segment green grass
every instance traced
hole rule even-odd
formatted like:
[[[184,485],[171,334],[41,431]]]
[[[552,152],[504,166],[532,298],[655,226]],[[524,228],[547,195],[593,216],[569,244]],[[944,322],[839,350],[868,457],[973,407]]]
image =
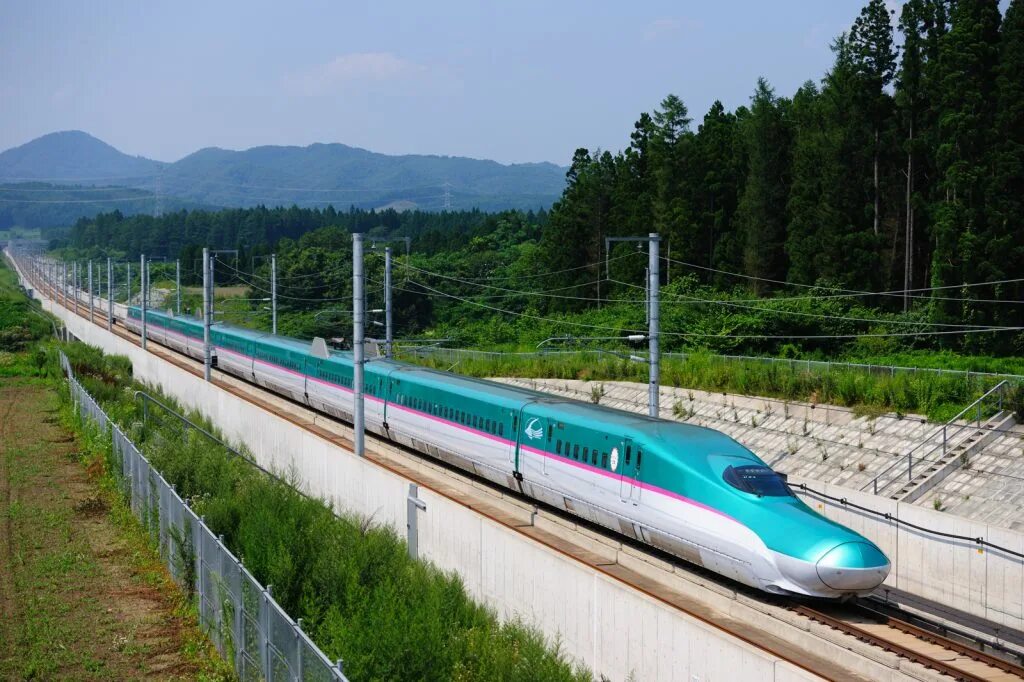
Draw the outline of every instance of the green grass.
[[[4,258],[0,257],[0,377],[37,377],[44,374],[45,354],[36,348],[36,342],[51,334],[53,328],[51,320],[34,301],[30,301],[18,285],[16,273],[9,267]]]
[[[404,541],[390,529],[352,515],[338,515],[323,501],[304,497],[291,486],[270,477],[173,420],[152,419],[147,427],[131,394],[130,368],[125,359],[103,357],[97,350],[77,344],[66,351],[83,384],[142,449],[153,464],[195,508],[263,584],[273,584],[275,597],[291,616],[303,618],[304,628],[329,657],[345,659],[346,672],[352,679],[485,680],[590,680],[590,673],[565,660],[558,647],[523,622],[499,623],[494,612],[470,599],[458,577],[408,557]]]
[[[664,358],[661,367],[663,385],[739,394],[906,413],[922,413],[934,420],[948,419],[994,384],[994,380],[988,377],[924,373],[873,373],[854,368],[834,368],[830,371],[810,370],[799,363],[765,363],[752,360],[736,360],[695,352],[684,359]],[[580,353],[544,355],[505,355],[488,358],[466,358],[453,364],[447,357],[416,356],[411,354],[402,358],[436,368],[482,377],[515,377],[647,382],[648,365],[611,357]]]

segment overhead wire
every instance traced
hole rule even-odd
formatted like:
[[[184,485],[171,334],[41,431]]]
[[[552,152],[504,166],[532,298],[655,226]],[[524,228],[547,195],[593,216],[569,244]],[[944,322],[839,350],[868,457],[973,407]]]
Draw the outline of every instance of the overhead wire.
[[[836,289],[847,293],[841,294],[831,294],[815,295],[814,298],[832,298],[870,296],[882,296],[901,297],[905,294],[912,294],[916,292],[922,292],[955,289],[1024,282],[1024,278],[1016,278],[992,281],[899,290],[893,290],[878,292],[806,284],[742,274],[694,264],[662,256],[663,260],[692,268],[724,275],[756,281],[760,281],[807,289]],[[955,301],[1020,304],[1024,301],[1010,301],[1003,299],[984,300],[969,298],[922,296],[911,295],[912,298]]]
[[[990,325],[982,325],[939,323],[923,321],[889,320],[843,316],[804,312],[779,310],[757,306],[752,306],[726,300],[697,298],[675,293],[669,295],[685,298],[686,300],[664,301],[674,303],[695,305],[700,304],[710,304],[759,311],[779,315],[791,315],[854,322],[880,324],[892,324],[957,328],[993,329],[997,327]],[[435,277],[470,285],[507,292],[505,295],[479,298],[509,298],[519,296],[542,296],[551,298],[618,303],[646,303],[646,300],[612,299],[561,295],[549,293],[609,282],[641,290],[646,288],[609,278],[542,291],[523,291],[479,283],[410,266],[412,270]]]
[[[771,339],[775,340],[790,339],[821,340],[834,339],[914,337],[997,332],[1002,331],[1024,331],[1024,327],[1001,327],[988,329],[964,329],[922,332],[871,333],[855,334],[803,335],[726,334],[715,334],[691,332],[674,332],[660,331],[660,336],[726,339],[740,340],[745,339]],[[422,288],[433,294],[497,312],[519,317],[558,324],[609,331],[645,334],[645,330],[639,329],[610,327],[605,325],[595,325],[518,312],[500,308],[468,299],[436,289],[420,282],[413,281],[409,283]]]
[[[758,311],[780,315],[790,315],[842,321],[871,323],[878,324],[893,324],[961,328],[994,329],[1002,327],[990,325],[957,324],[907,320],[887,320],[868,318],[862,318],[797,311],[780,310],[748,305],[723,299],[708,299],[693,297],[668,291],[665,295],[683,297],[686,301],[673,301],[679,303],[716,305]],[[609,281],[628,287],[641,289],[645,288],[613,279]],[[769,301],[774,299],[765,299]]]

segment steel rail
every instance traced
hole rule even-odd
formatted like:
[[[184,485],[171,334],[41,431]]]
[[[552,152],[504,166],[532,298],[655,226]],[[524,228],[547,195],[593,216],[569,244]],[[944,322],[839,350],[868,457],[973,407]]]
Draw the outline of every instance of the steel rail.
[[[794,605],[791,610],[841,632],[964,682],[987,682],[988,678],[967,671],[953,663],[945,662],[916,649],[865,629],[856,624],[805,605]],[[860,607],[861,611],[869,613],[876,621],[896,631],[937,646],[998,670],[1024,679],[1024,668],[972,648],[963,644],[874,610]]]

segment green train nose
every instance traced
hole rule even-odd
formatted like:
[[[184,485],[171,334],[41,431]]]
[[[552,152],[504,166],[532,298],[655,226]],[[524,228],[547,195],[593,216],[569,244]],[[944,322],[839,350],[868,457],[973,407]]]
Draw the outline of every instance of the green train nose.
[[[884,581],[890,571],[890,562],[880,550],[871,543],[854,541],[840,544],[828,551],[816,564],[816,570],[819,577],[826,586],[839,591],[858,591],[874,589]]]

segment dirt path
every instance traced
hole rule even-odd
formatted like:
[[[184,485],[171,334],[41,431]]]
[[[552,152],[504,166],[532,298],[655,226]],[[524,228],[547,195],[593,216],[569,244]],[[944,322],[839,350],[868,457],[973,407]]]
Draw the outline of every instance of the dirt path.
[[[38,384],[0,381],[0,620],[0,679],[191,679],[204,675],[210,664],[205,647],[188,621],[177,614],[175,594],[164,571],[119,507],[112,512],[98,484],[77,459],[77,442],[58,424],[57,397]]]

